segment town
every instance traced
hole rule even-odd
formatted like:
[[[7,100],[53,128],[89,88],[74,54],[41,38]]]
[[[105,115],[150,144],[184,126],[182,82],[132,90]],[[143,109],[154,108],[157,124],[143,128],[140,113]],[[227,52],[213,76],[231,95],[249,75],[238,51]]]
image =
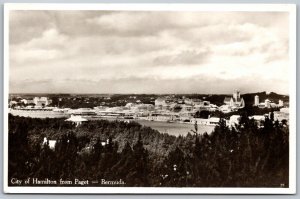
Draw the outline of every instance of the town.
[[[225,172],[229,171],[234,180],[226,182],[226,186],[241,186],[241,175],[253,180],[253,174],[249,175],[245,170],[253,170],[259,166],[263,171],[257,175],[274,176],[273,164],[280,165],[280,176],[275,179],[266,177],[254,181],[249,184],[260,183],[262,187],[267,183],[275,186],[286,187],[288,183],[285,173],[287,167],[289,127],[289,96],[281,95],[270,92],[242,94],[236,89],[232,95],[136,95],[61,95],[14,94],[10,96],[9,113],[9,135],[10,145],[14,150],[10,151],[12,170],[13,176],[20,176],[18,168],[23,166],[30,175],[19,179],[23,181],[29,178],[35,179],[29,186],[36,186],[45,182],[52,186],[78,186],[74,183],[68,184],[74,179],[79,179],[83,182],[82,186],[93,184],[93,186],[112,186],[102,182],[104,178],[106,182],[119,183],[112,185],[121,186],[145,186],[150,185],[162,187],[173,186],[194,186],[222,185],[223,181],[220,177]],[[275,164],[271,157],[281,158]],[[60,179],[67,179],[63,185]],[[9,181],[13,186],[16,181]],[[210,171],[212,165],[215,173]],[[211,177],[215,180],[205,181]],[[55,185],[49,182],[60,182]],[[200,181],[198,176],[204,176]],[[241,166],[241,162],[248,162]]]
[[[275,100],[265,99],[261,102],[259,95],[253,95],[252,104],[250,99],[247,105],[239,90],[234,90],[232,96],[219,96],[219,99],[223,97],[223,101],[213,99],[210,101],[208,95],[201,98],[193,98],[185,96],[168,95],[160,96],[144,96],[134,95],[124,96],[114,100],[109,96],[104,96],[96,98],[84,97],[35,97],[31,97],[11,96],[9,104],[9,112],[13,115],[36,118],[69,118],[65,120],[72,122],[77,126],[83,122],[96,119],[116,119],[128,121],[133,120],[140,120],[157,121],[169,123],[189,123],[193,124],[196,122],[200,125],[214,126],[218,124],[221,116],[225,117],[227,126],[233,126],[238,123],[240,118],[239,111],[243,109],[247,106],[255,110],[249,117],[254,119],[259,126],[266,116],[270,116],[272,111],[274,119],[288,124],[289,118],[288,100],[284,100],[286,96],[277,97]],[[90,103],[93,105],[99,105],[92,108],[84,106]],[[75,102],[79,104],[77,108],[71,108]],[[271,95],[266,92],[266,96]],[[277,103],[274,101],[278,99]],[[79,107],[81,105],[86,107]]]

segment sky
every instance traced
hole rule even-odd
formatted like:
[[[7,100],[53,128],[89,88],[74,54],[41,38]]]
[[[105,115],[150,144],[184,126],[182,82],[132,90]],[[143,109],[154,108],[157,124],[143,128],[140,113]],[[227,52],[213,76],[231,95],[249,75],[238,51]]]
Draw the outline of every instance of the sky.
[[[132,11],[32,11],[9,11],[9,92],[14,93],[153,93],[157,94],[176,93],[227,94],[238,88],[243,93],[270,91],[282,94],[288,94],[289,81],[288,72],[289,57],[288,48],[289,41],[288,12],[224,12]]]

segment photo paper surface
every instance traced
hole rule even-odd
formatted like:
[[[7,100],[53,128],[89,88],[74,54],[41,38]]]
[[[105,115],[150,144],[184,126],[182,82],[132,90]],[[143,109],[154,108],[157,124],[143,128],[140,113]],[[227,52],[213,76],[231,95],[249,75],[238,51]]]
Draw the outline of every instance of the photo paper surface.
[[[4,55],[5,59],[4,178],[4,191],[10,193],[149,193],[192,194],[203,193],[294,194],[296,185],[296,152],[296,72],[296,22],[295,5],[237,4],[81,4],[6,4],[5,9],[5,44]]]

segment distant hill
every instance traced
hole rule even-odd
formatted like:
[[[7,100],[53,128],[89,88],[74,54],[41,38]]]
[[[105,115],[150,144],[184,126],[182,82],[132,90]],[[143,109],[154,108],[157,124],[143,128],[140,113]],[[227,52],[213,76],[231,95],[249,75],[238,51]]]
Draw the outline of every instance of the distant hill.
[[[267,99],[269,99],[271,102],[278,103],[279,100],[283,100],[284,103],[288,103],[289,101],[289,96],[287,95],[282,95],[272,92],[267,94],[266,92],[260,92],[258,93],[251,93],[240,95],[242,96],[244,100],[246,105],[250,105],[254,104],[254,98],[256,95],[259,96],[259,100],[260,102],[264,102]]]
[[[127,103],[132,102],[134,103],[139,100],[141,103],[150,104],[154,104],[154,100],[159,97],[166,97],[168,96],[172,98],[188,98],[205,100],[209,101],[213,104],[220,106],[224,104],[224,97],[232,97],[232,94],[44,94],[31,94],[33,93],[19,94],[15,93],[10,95],[10,99],[16,99],[17,97],[28,98],[32,98],[36,96],[43,96],[51,98],[53,101],[53,106],[57,106],[58,98],[64,98],[59,104],[64,107],[78,108],[79,107],[87,107],[92,108],[99,105],[105,101],[107,106],[123,106]],[[268,99],[277,104],[279,100],[283,100],[283,102],[287,104],[289,101],[289,95],[282,95],[272,92],[267,94],[266,92],[257,92],[259,93],[254,93],[240,94],[244,99],[246,106],[252,106],[254,103],[254,99],[255,95],[259,95],[259,101],[263,102]],[[90,102],[85,102],[87,98]],[[76,97],[76,101],[72,100]],[[103,99],[108,97],[110,99]]]
[[[265,92],[256,92],[258,93],[253,93],[241,94],[241,97],[244,99],[246,106],[250,105],[250,106],[254,104],[254,98],[257,94],[259,96],[259,100],[260,102],[264,102],[267,98],[268,99],[275,103],[278,103],[279,100],[283,100],[284,103],[288,103],[289,101],[289,96],[287,95],[282,95],[272,92],[268,94]],[[220,106],[224,104],[224,98],[227,97],[232,97],[232,94],[224,95],[226,94],[218,94],[214,95],[206,95],[206,97],[205,99],[209,101],[213,104]]]

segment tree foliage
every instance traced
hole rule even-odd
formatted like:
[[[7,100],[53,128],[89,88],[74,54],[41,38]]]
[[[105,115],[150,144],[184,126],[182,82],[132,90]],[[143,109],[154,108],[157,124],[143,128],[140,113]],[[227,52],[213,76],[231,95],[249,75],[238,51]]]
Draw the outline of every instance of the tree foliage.
[[[166,134],[162,134],[157,131],[134,122],[109,121],[101,120],[88,122],[76,128],[62,119],[38,119],[19,117],[9,115],[9,151],[8,171],[9,178],[16,177],[20,179],[25,179],[29,177],[46,178],[55,180],[64,179],[72,180],[76,178],[90,180],[102,179],[113,180],[123,179],[127,184],[117,186],[141,186],[194,187],[278,187],[283,185],[288,188],[289,156],[289,129],[286,123],[280,123],[271,118],[266,118],[262,128],[258,127],[254,120],[249,119],[245,111],[241,116],[240,123],[232,128],[226,126],[226,121],[222,118],[211,134],[199,134],[197,125],[187,136],[173,136]],[[50,148],[49,142],[42,144],[45,137],[49,140],[56,140],[55,149]]]

